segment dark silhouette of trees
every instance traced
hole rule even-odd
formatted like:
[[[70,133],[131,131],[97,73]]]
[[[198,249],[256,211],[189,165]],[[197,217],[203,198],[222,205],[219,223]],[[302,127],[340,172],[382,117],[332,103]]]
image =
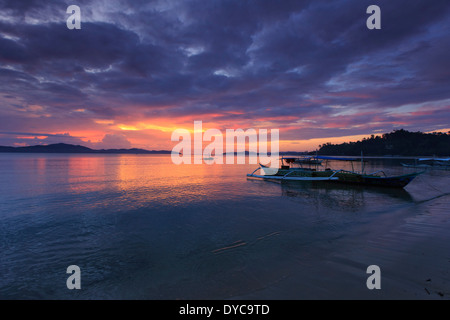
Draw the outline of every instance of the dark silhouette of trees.
[[[325,155],[346,155],[357,156],[363,153],[368,156],[400,155],[403,156],[446,156],[450,155],[450,132],[446,133],[438,132],[429,133],[415,132],[410,132],[404,129],[400,129],[382,135],[381,137],[372,135],[368,138],[355,142],[347,142],[340,144],[336,144],[326,143],[319,146],[318,154]]]

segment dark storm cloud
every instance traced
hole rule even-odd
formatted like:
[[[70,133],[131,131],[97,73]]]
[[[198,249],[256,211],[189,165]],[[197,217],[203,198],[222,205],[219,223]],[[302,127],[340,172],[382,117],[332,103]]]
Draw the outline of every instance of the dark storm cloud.
[[[5,39],[1,38],[0,41],[0,48],[2,49],[0,53],[0,60],[4,62],[8,62],[17,63],[25,62],[31,57],[26,50],[26,48],[9,39]]]
[[[37,0],[24,0],[20,1],[14,0],[2,0],[0,3],[0,8],[2,11],[7,13],[15,18],[19,17],[23,17],[25,13],[39,12],[39,16],[43,10],[48,6],[43,1]]]
[[[96,81],[89,82],[87,71],[107,68],[114,63],[123,63],[138,42],[138,38],[134,33],[123,30],[111,24],[101,23],[83,23],[83,29],[75,33],[60,25],[52,23],[39,25],[18,25],[13,29],[8,26],[0,25],[0,32],[6,29],[9,36],[20,40],[0,39],[1,52],[0,61],[3,66],[8,66],[10,70],[3,72],[1,79],[3,92],[17,92],[28,103],[52,106],[63,101],[68,109],[73,101],[73,107],[79,107],[80,101],[89,102],[89,95],[81,91],[85,87],[94,86]],[[96,109],[97,105],[92,105],[92,109]],[[25,76],[28,80],[24,81]]]
[[[334,135],[327,117],[336,112],[334,105],[353,110],[351,125],[373,121],[373,116],[364,115],[364,109],[375,109],[382,113],[385,108],[450,99],[448,88],[450,84],[448,53],[450,49],[448,25],[450,4],[447,0],[425,1],[310,1],[234,0],[226,1],[204,0],[182,1],[77,1],[82,10],[82,30],[68,30],[65,25],[67,1],[25,1],[0,1],[0,92],[3,96],[15,97],[20,101],[5,100],[1,112],[5,113],[16,105],[35,104],[44,106],[49,113],[59,119],[69,116],[126,117],[153,116],[180,117],[213,114],[221,121],[270,119],[281,126],[296,125],[296,120],[311,119],[310,126],[323,124],[330,126],[329,134]],[[373,3],[382,8],[382,30],[368,30],[365,25],[367,17],[366,8]],[[68,111],[84,108],[86,113],[73,114]],[[395,122],[392,118],[382,117],[380,121]],[[11,121],[21,122],[8,113]],[[428,117],[425,125],[432,124]]]
[[[107,66],[111,63],[125,59],[138,41],[138,37],[133,33],[119,28],[115,25],[103,23],[84,23],[82,30],[74,32],[56,23],[36,25],[19,25],[12,28],[8,25],[0,25],[0,31],[7,30],[7,34],[20,40],[8,42],[9,47],[13,47],[12,42],[17,47],[13,48],[20,53],[20,49],[26,52],[29,58],[27,62],[24,62],[24,66],[32,69],[41,67],[41,63],[52,61],[64,61],[68,63],[82,64],[85,67],[102,67]]]

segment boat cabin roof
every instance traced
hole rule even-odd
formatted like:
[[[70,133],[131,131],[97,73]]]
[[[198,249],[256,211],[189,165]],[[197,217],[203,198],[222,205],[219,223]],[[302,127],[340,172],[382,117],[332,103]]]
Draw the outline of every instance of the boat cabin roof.
[[[346,161],[361,161],[361,158],[356,158],[358,157],[352,158],[339,157],[325,156],[318,156],[315,158],[320,159],[329,160]]]
[[[419,161],[450,161],[450,158],[421,158],[419,159],[417,160]]]

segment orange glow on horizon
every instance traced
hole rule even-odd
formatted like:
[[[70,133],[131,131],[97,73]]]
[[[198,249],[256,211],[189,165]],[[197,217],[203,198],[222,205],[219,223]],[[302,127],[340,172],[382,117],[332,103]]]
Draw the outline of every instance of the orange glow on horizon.
[[[83,136],[83,141],[92,143],[101,142],[104,136],[108,133],[124,135],[133,147],[151,150],[171,150],[178,142],[171,142],[171,133],[177,129],[184,129],[189,131],[193,140],[194,128],[194,121],[185,125],[176,125],[160,121],[158,125],[149,123],[141,122],[134,125],[120,125],[121,128],[114,131],[109,130],[102,132],[98,131],[90,132],[73,132],[74,136]],[[320,138],[291,140],[284,140],[281,133],[299,127],[289,127],[287,128],[280,128],[280,151],[295,151],[299,152],[306,151],[313,151],[318,149],[319,145],[330,142],[336,144],[353,141],[361,140],[370,136],[370,134]],[[214,128],[214,124],[208,123],[202,123],[202,132]],[[226,130],[221,130],[225,142]],[[203,142],[204,147],[209,144],[208,140]],[[221,126],[216,124],[215,128],[220,128]],[[241,127],[244,131],[248,128]]]
[[[73,142],[64,139],[67,143],[82,144],[91,148],[100,148],[106,135],[115,135],[119,138],[123,138],[122,142],[129,142],[130,148],[138,148],[150,150],[171,150],[178,142],[171,142],[171,134],[177,129],[184,129],[189,131],[193,140],[194,128],[194,121],[199,121],[202,117],[202,132],[212,129],[221,130],[225,143],[226,129],[241,129],[245,131],[252,128],[257,131],[262,128],[267,129],[270,133],[270,129],[279,129],[280,135],[279,150],[283,152],[288,151],[294,151],[299,152],[316,150],[321,145],[329,142],[335,144],[360,140],[370,137],[371,134],[380,135],[380,133],[367,132],[368,134],[306,139],[302,139],[300,135],[293,135],[298,129],[307,130],[315,120],[308,120],[294,121],[298,118],[291,116],[269,117],[261,117],[257,119],[239,118],[226,118],[227,115],[242,115],[241,111],[228,111],[221,115],[224,119],[215,119],[216,113],[198,116],[186,115],[174,118],[167,117],[128,119],[95,119],[74,130],[69,128],[56,132],[50,132],[50,135],[64,135],[74,138]],[[340,120],[338,125],[334,121],[322,125],[322,129],[340,129],[344,127],[349,128],[361,127],[361,124],[351,125],[350,116],[342,116],[333,117]],[[36,139],[45,142],[46,136],[41,135],[31,136],[18,135],[17,138],[29,141]],[[381,124],[383,119],[374,118],[369,124]],[[450,129],[446,128],[427,132],[439,132],[448,133]],[[406,125],[406,121],[391,121],[399,126]],[[107,146],[115,144],[109,137]],[[203,141],[203,148],[211,142]],[[293,139],[283,139],[283,136],[293,137]],[[283,121],[281,125],[276,121]],[[28,143],[24,141],[21,145]]]
[[[15,138],[20,139],[33,139],[31,140],[37,139],[41,140],[47,138],[47,136],[42,136],[36,135],[38,136],[18,136]]]

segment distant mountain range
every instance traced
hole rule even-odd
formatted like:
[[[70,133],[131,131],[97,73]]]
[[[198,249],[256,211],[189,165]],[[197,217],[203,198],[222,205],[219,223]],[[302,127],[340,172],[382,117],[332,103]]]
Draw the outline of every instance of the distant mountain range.
[[[171,151],[167,150],[148,150],[135,148],[127,149],[105,149],[97,150],[89,148],[84,146],[61,143],[55,144],[20,147],[0,146],[0,153],[4,152],[23,153],[80,153],[103,154],[171,154]],[[287,155],[285,154],[294,155],[292,154],[302,155],[306,152],[300,152],[290,151],[288,152],[280,152],[279,155]],[[250,154],[247,150],[243,153],[234,153],[234,155],[244,155],[248,156]],[[268,152],[268,156],[272,153]]]
[[[103,154],[170,154],[172,151],[162,150],[148,150],[135,148],[129,149],[105,149],[97,150],[82,146],[62,143],[57,144],[43,145],[39,145],[22,147],[18,147],[0,146],[0,152],[28,153],[80,153]]]

